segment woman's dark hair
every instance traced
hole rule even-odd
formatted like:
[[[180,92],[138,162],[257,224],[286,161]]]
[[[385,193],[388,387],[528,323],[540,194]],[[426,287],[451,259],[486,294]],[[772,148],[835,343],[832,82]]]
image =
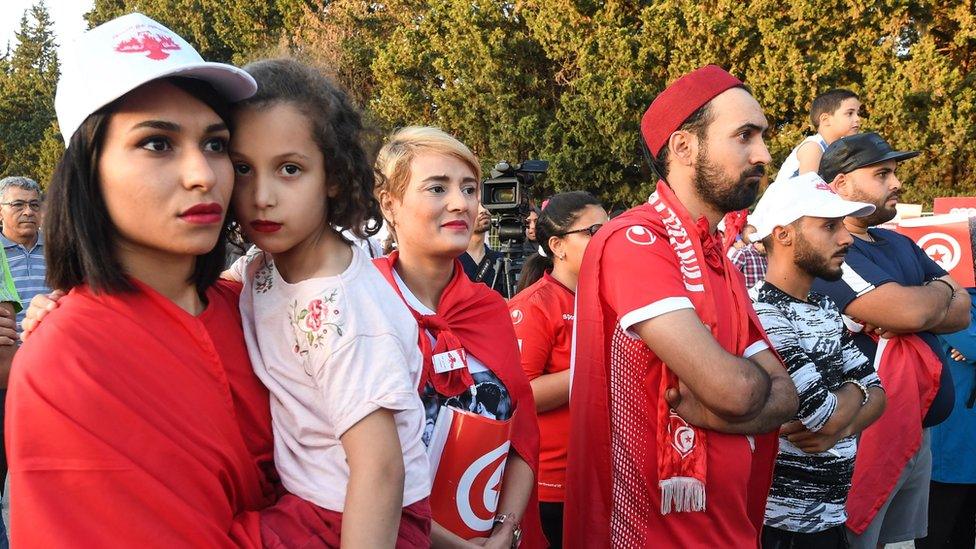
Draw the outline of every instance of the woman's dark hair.
[[[243,68],[258,82],[258,91],[254,96],[237,104],[239,108],[267,109],[280,103],[290,103],[306,116],[311,123],[313,138],[323,156],[326,169],[326,184],[338,186],[338,194],[327,202],[326,219],[331,226],[346,229],[362,239],[377,233],[380,227],[381,211],[373,192],[375,183],[374,162],[378,142],[364,125],[361,113],[343,89],[330,79],[314,68],[292,59],[272,59],[251,63]]]
[[[549,199],[536,222],[536,238],[540,247],[546,255],[535,253],[526,260],[521,271],[517,288],[517,293],[541,279],[544,273],[553,270],[553,252],[549,246],[549,239],[553,236],[558,236],[570,229],[579,218],[585,208],[590,205],[601,206],[600,201],[591,194],[583,191],[572,191],[558,194]]]
[[[116,293],[134,290],[115,252],[117,232],[108,213],[98,178],[98,167],[108,122],[123,96],[90,115],[74,133],[53,174],[46,199],[45,238],[46,279],[49,287],[66,290],[86,283],[94,292]],[[191,279],[201,297],[218,278],[224,266],[224,252],[227,230],[226,226],[221,232],[215,248],[206,254],[198,256]],[[208,105],[225,123],[230,124],[230,105],[210,84],[198,79],[175,77],[164,80]]]

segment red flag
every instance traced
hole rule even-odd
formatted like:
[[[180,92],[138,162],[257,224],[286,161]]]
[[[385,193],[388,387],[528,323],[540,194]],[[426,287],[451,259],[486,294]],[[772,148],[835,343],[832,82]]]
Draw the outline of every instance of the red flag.
[[[970,237],[969,218],[961,214],[945,214],[926,217],[907,219],[900,222],[896,228],[897,232],[909,237],[931,258],[949,273],[955,281],[964,287],[975,287],[973,255]]]
[[[934,200],[933,214],[938,214],[959,213],[971,217],[976,216],[976,197],[939,197]]]
[[[429,446],[430,462],[433,480],[431,506],[433,519],[447,529],[465,539],[490,535],[498,504],[504,470],[509,452],[512,422],[495,420],[444,405],[440,410]]]

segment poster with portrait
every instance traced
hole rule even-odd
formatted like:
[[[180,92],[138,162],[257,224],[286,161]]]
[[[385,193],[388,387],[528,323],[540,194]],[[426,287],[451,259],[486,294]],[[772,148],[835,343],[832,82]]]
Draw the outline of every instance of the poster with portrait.
[[[896,230],[912,239],[925,253],[948,272],[958,284],[964,287],[974,287],[974,269],[969,216],[959,213],[952,213],[903,220],[899,223]]]

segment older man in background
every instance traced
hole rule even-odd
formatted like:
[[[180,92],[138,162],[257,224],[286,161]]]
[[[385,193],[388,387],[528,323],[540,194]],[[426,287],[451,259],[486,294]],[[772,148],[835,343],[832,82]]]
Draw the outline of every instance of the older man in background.
[[[45,281],[46,269],[43,238],[40,228],[42,199],[40,186],[32,179],[20,176],[13,176],[0,179],[0,220],[2,220],[2,234],[0,238],[21,303],[25,309],[35,294],[50,292]],[[17,314],[17,327],[19,331],[24,314],[23,310]]]

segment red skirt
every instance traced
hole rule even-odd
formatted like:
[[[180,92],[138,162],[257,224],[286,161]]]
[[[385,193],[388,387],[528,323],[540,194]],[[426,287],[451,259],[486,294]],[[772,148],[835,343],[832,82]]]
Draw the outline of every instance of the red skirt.
[[[286,494],[273,506],[261,512],[261,534],[264,547],[275,549],[289,549],[338,548],[340,544],[340,536],[342,523],[342,513],[324,509],[291,494]],[[401,519],[396,544],[396,549],[426,549],[430,547],[431,511],[428,499],[425,498],[402,509]]]

